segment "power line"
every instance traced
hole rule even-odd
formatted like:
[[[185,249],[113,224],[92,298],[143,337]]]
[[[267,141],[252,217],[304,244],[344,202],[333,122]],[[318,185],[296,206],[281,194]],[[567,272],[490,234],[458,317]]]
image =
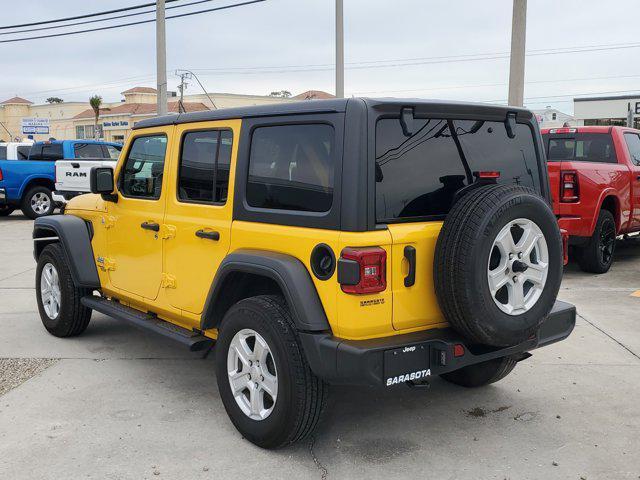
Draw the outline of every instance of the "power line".
[[[156,5],[156,2],[143,4],[111,10],[76,16],[58,19],[22,24],[7,26],[0,26],[0,30],[32,26],[68,21],[104,15],[143,8]],[[166,3],[171,3],[180,0],[166,0]]]
[[[108,26],[62,33],[37,36],[6,40],[1,40],[0,43],[9,43],[39,39],[59,37],[79,34],[91,32],[108,30],[118,28],[155,22],[155,19],[149,19],[140,21]],[[249,5],[266,1],[267,0],[251,0],[244,2],[218,7],[202,10],[169,16],[166,17],[166,19],[178,18],[227,9]]]
[[[96,19],[58,25],[28,29],[9,32],[0,32],[0,36],[4,35],[8,35],[38,31],[65,28],[79,25],[103,22],[123,18],[155,13],[155,9],[146,11],[131,13],[109,17],[107,18]],[[215,0],[199,0],[193,2],[166,7],[165,10],[169,10],[178,8],[182,8],[198,4],[210,2]]]

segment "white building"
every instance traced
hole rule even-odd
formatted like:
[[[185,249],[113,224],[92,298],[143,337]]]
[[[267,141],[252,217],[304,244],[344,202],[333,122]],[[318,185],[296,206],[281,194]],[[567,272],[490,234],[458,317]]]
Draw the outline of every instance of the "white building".
[[[565,125],[572,126],[576,125],[574,117],[548,106],[544,109],[538,110],[533,110],[534,113],[538,121],[540,128],[555,128],[565,126]]]
[[[629,109],[633,112],[634,124],[635,128],[640,128],[640,95],[628,95],[626,96],[611,96],[580,98],[574,98],[574,115],[578,125],[616,125],[625,126],[627,123],[627,117]]]

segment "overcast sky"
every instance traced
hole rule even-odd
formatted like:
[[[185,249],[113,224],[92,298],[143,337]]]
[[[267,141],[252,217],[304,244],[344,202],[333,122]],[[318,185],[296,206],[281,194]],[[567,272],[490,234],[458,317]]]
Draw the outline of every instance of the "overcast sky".
[[[509,50],[512,0],[345,0],[345,95],[416,97],[501,102],[507,99],[508,59],[503,56]],[[173,74],[176,68],[193,69],[210,92],[264,94],[285,88],[295,94],[311,89],[334,92],[334,0],[268,0],[262,3],[167,21],[167,59],[169,89],[174,91],[179,79]],[[535,109],[551,105],[571,114],[573,95],[640,91],[638,23],[640,16],[639,0],[529,0],[528,17],[525,103]],[[67,101],[86,100],[91,94],[101,94],[106,101],[118,101],[122,90],[136,85],[155,86],[155,23],[58,38],[0,44],[3,72],[0,76],[0,99],[18,95],[39,103],[50,96],[58,96]],[[0,24],[11,25],[71,16],[148,2],[144,0],[112,0],[103,3],[83,0],[29,1],[28,6],[15,0],[4,0]],[[216,0],[198,5],[168,10],[167,15],[231,4],[242,0]],[[153,18],[149,15],[75,27],[81,29]],[[574,47],[602,48],[598,50],[578,53],[542,54]],[[59,30],[0,36],[0,41],[17,37],[66,31]],[[200,93],[200,87],[192,81],[186,93]],[[166,6],[189,3],[195,0],[181,0]]]

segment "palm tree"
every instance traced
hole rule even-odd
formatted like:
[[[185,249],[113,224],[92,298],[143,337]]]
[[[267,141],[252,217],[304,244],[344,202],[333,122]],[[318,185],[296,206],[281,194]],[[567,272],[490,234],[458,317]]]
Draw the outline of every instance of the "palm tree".
[[[89,100],[90,105],[93,110],[95,115],[94,120],[94,139],[98,139],[98,121],[100,113],[100,107],[102,103],[102,97],[98,95],[93,95]]]

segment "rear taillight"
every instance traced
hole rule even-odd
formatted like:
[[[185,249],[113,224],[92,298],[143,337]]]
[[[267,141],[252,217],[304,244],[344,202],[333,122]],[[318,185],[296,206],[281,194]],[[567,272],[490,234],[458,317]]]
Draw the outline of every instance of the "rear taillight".
[[[342,252],[338,267],[338,280],[341,286],[343,292],[351,294],[370,294],[380,292],[386,290],[386,259],[387,255],[385,250],[379,247],[366,247],[364,248],[345,248]]]
[[[577,172],[573,171],[561,171],[560,202],[571,203],[579,201],[579,187],[578,176]]]
[[[4,180],[3,179],[3,174],[1,168],[0,170],[0,181]]]

